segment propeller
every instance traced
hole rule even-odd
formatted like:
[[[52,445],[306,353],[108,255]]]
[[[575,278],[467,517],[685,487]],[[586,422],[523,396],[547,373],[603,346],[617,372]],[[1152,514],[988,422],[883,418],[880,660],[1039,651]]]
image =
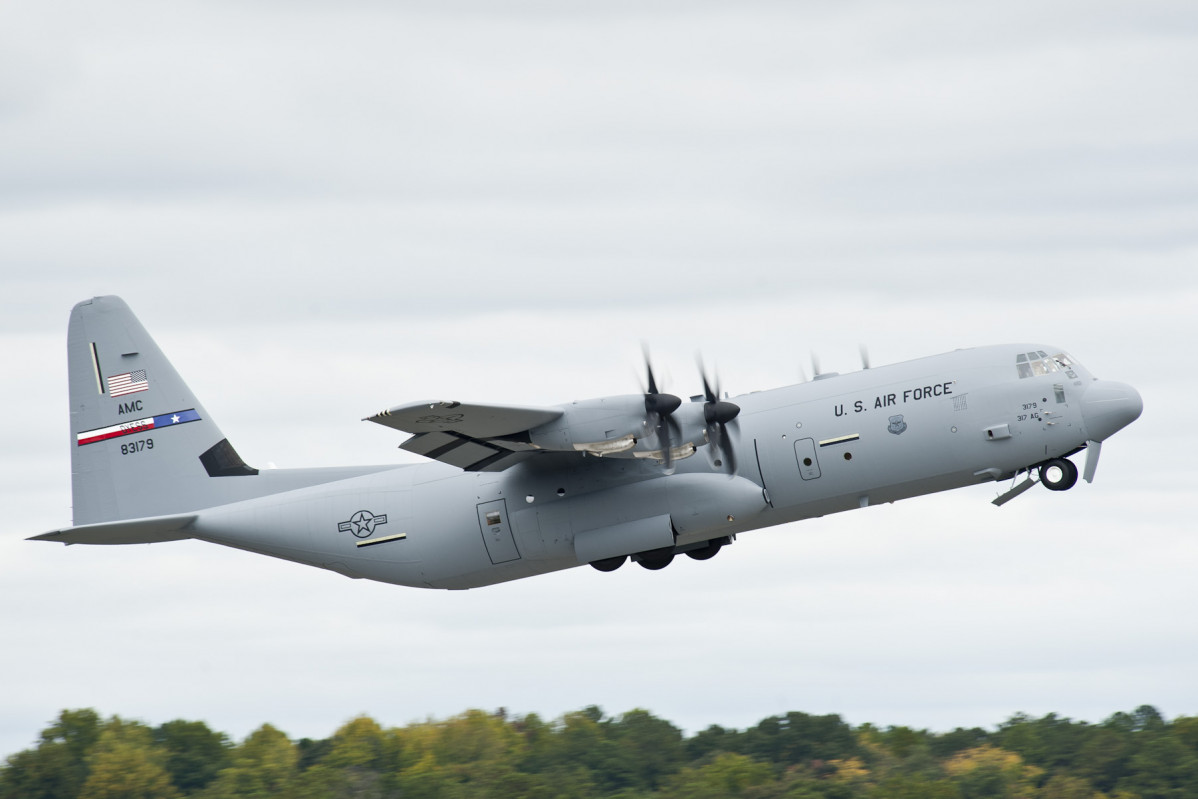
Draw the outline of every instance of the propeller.
[[[673,439],[681,437],[681,428],[672,416],[673,412],[679,408],[683,400],[674,395],[660,392],[648,354],[646,349],[645,358],[648,384],[645,397],[646,424],[654,429],[662,451],[664,466],[668,474],[672,471],[672,455]]]
[[[713,386],[700,362],[700,370],[702,377],[706,402],[703,409],[707,438],[716,455],[716,464],[722,463],[729,475],[736,475],[736,458],[729,430],[740,411],[740,406],[720,398],[718,382]]]

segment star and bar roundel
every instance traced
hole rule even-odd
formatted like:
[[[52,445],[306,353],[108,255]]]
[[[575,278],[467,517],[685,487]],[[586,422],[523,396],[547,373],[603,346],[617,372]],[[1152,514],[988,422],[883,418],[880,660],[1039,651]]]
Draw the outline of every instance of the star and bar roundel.
[[[375,514],[368,510],[359,510],[351,515],[349,519],[338,523],[338,532],[349,532],[359,539],[364,539],[357,542],[356,547],[361,548],[406,539],[406,533],[398,533],[378,538],[370,538],[378,527],[387,523],[388,519],[386,514]]]

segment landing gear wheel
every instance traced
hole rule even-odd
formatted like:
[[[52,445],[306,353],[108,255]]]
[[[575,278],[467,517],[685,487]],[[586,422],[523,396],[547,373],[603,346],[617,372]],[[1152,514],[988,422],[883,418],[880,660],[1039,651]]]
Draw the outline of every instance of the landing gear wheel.
[[[701,548],[686,551],[686,555],[695,560],[707,560],[715,556],[724,545],[724,539],[714,539],[707,542],[707,545]]]
[[[594,568],[602,572],[610,572],[614,571],[624,564],[628,556],[619,556],[595,561],[590,563]]]
[[[659,570],[664,568],[670,564],[674,557],[674,550],[672,546],[659,549],[638,553],[637,559],[641,566],[650,570]]]
[[[1076,484],[1078,477],[1078,469],[1070,460],[1063,458],[1056,458],[1039,465],[1039,478],[1045,487],[1054,491],[1062,491],[1070,489]]]

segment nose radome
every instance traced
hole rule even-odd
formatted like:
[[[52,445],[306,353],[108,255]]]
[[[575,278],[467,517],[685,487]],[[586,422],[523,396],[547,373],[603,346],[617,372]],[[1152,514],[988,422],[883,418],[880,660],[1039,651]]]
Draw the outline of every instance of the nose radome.
[[[1095,441],[1102,441],[1133,422],[1141,415],[1143,408],[1142,398],[1132,386],[1120,382],[1100,380],[1087,387],[1082,397],[1082,413],[1088,439]]]

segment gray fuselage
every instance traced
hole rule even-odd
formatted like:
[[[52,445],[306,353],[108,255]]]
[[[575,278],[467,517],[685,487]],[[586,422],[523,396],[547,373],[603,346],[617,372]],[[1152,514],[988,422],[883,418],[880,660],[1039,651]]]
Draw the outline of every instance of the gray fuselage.
[[[1014,476],[1021,471],[1102,440],[1138,416],[1141,400],[1131,387],[1096,379],[1054,347],[1020,344],[964,350],[734,397],[741,409],[734,438],[737,473],[731,477],[712,464],[702,448],[667,475],[656,461],[546,451],[501,472],[468,472],[437,462],[408,465],[201,510],[188,532],[191,537],[330,569],[351,576],[410,586],[461,589],[507,581],[609,558],[672,547],[679,552],[750,530]]]

